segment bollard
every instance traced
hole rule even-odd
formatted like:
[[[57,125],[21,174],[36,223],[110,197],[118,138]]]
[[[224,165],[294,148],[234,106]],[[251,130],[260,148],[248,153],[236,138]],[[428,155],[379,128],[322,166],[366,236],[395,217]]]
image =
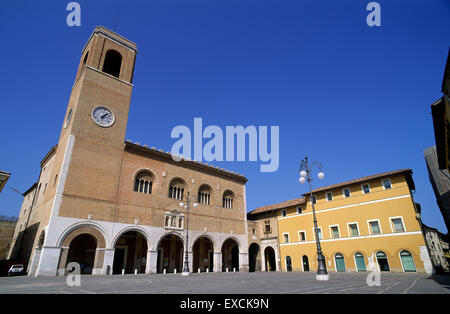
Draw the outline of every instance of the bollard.
[[[199,267],[198,269],[198,273],[200,273],[201,272]]]
[[[209,271],[209,268],[206,268],[206,273],[210,272]]]
[[[163,274],[166,274],[166,269],[164,267],[163,272]]]
[[[227,266],[226,271],[228,274],[228,268]]]
[[[138,272],[136,268],[134,274],[137,275],[137,271]]]
[[[122,269],[122,275],[126,274],[125,273],[125,269]]]
[[[177,269],[175,267],[174,272],[175,275],[177,273]]]
[[[233,272],[235,272],[235,268],[233,268]]]

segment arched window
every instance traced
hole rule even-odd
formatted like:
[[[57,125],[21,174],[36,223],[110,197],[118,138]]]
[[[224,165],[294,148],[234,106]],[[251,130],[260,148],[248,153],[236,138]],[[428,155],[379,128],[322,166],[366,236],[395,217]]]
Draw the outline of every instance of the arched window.
[[[103,64],[103,69],[102,71],[118,78],[119,78],[122,60],[122,57],[120,53],[114,50],[108,50],[105,55],[104,66]]]
[[[405,272],[416,272],[416,270],[412,255],[411,254],[409,251],[403,250],[402,252],[401,250],[400,256],[403,268]]]
[[[151,194],[153,189],[153,175],[148,171],[145,170],[138,173],[135,178],[134,187],[134,191],[146,194]]]
[[[179,179],[175,179],[170,183],[169,190],[169,198],[180,200],[183,200],[185,187],[186,186],[185,182],[181,179],[177,178]]]
[[[228,190],[224,192],[222,202],[222,207],[229,209],[233,209],[233,206],[234,194],[232,191]]]
[[[212,204],[211,203],[211,189],[208,185],[204,184],[205,185],[200,186],[198,194],[198,203],[208,205]]]

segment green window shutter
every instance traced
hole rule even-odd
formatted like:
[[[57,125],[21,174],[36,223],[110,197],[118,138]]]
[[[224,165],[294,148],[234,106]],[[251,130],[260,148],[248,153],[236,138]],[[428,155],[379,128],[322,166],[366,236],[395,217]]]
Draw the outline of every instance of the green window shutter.
[[[357,269],[357,271],[366,271],[366,267],[364,257],[362,254],[358,253],[355,256],[356,265]]]
[[[339,254],[338,253],[335,257],[336,267],[337,271],[345,271],[345,262],[343,256]]]
[[[405,272],[415,272],[416,270],[413,260],[413,259],[410,253],[406,251],[402,251],[400,255],[403,266]]]

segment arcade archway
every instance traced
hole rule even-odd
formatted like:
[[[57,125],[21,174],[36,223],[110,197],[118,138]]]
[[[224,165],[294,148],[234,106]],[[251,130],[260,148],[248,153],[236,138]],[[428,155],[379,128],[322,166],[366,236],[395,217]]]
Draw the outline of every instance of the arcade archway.
[[[136,269],[138,273],[145,273],[147,253],[147,241],[143,235],[136,231],[129,231],[122,235],[117,241],[115,247],[113,267],[113,274],[120,274],[123,272],[127,274],[135,273]]]
[[[197,272],[200,268],[200,272],[204,272],[208,269],[209,272],[213,271],[214,249],[212,241],[206,237],[201,237],[195,241],[193,248],[193,272]]]
[[[222,271],[235,271],[239,271],[239,247],[236,241],[232,239],[227,239],[224,243],[222,247]]]
[[[157,268],[157,273],[163,273],[165,268],[166,273],[172,273],[176,272],[178,273],[182,272],[183,268],[183,253],[184,253],[182,240],[178,236],[173,234],[169,234],[161,239],[158,245]]]

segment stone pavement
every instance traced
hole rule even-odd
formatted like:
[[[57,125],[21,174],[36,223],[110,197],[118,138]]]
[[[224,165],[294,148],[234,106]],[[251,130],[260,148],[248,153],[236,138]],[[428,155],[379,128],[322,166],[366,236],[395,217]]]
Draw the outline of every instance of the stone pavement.
[[[113,293],[136,294],[319,294],[323,293],[328,294],[415,294],[419,293],[450,294],[450,275],[433,275],[410,273],[381,273],[380,286],[369,287],[366,282],[368,273],[330,273],[330,280],[325,282],[315,281],[315,273],[289,272],[271,272],[237,273],[212,273],[192,274],[188,277],[183,277],[179,274],[155,274],[147,275],[81,276],[81,285],[77,287],[67,286],[66,277],[0,277],[0,294],[35,294],[106,294]]]

